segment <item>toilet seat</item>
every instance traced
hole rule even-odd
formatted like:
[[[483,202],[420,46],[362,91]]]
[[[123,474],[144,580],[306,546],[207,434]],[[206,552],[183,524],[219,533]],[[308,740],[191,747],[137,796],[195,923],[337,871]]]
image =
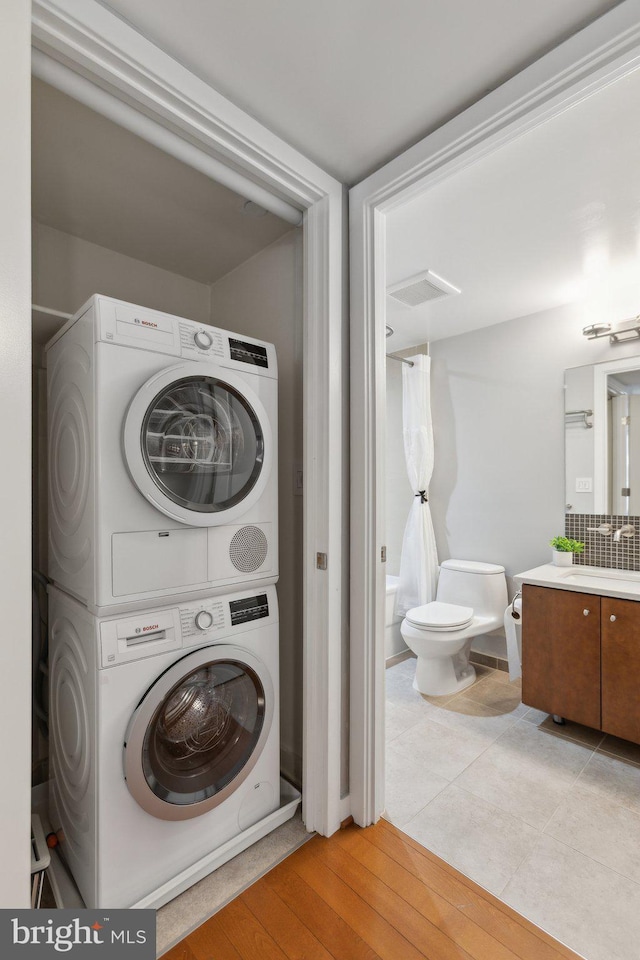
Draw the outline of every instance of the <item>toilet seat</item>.
[[[472,621],[474,612],[472,608],[439,601],[433,601],[424,605],[410,609],[404,616],[408,623],[415,627],[432,631],[446,631],[459,630],[469,625]]]

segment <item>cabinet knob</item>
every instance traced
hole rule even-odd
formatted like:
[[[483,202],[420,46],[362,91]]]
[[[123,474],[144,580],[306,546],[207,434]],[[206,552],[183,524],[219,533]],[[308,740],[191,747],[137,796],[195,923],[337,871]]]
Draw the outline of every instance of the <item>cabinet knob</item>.
[[[615,622],[617,618],[616,615],[611,615],[610,617],[610,621],[613,622]]]
[[[584,609],[583,612],[583,614],[585,617],[589,615],[590,612],[589,609]]]

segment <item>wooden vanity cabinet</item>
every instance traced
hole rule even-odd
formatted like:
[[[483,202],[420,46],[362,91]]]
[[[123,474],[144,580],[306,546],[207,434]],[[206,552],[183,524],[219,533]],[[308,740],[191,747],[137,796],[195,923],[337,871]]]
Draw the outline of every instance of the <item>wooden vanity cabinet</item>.
[[[625,600],[603,597],[601,603],[602,642],[601,653],[601,664],[602,730],[626,740],[640,743],[640,604],[636,601]]]
[[[524,704],[640,744],[640,602],[599,596],[525,584],[523,588],[522,676],[523,700]]]
[[[522,665],[522,699],[525,704],[591,727],[599,728],[601,720],[600,697],[600,604],[600,597],[579,593],[525,584],[523,588]]]

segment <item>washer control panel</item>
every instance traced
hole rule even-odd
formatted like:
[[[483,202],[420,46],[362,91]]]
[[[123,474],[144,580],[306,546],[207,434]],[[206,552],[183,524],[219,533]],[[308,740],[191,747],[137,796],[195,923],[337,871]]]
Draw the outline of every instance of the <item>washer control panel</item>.
[[[208,597],[179,606],[158,608],[124,617],[99,618],[100,667],[104,668],[200,645],[241,636],[244,632],[263,629],[269,623],[278,624],[278,606],[275,586],[269,585],[258,593],[248,590],[220,597]]]
[[[247,597],[231,601],[229,604],[232,626],[235,626],[268,617],[269,615],[269,607],[267,595],[263,593],[255,596]]]
[[[213,337],[207,331],[199,331],[194,334],[193,338],[197,347],[203,350],[207,350],[213,345]]]
[[[201,638],[210,634],[228,629],[228,620],[225,616],[225,609],[227,605],[222,598],[205,601],[200,604],[192,604],[187,607],[180,607],[180,618],[183,638],[187,642],[192,638]]]
[[[196,615],[194,619],[195,626],[198,630],[205,631],[209,629],[213,624],[213,616],[211,612],[207,610],[201,610]]]

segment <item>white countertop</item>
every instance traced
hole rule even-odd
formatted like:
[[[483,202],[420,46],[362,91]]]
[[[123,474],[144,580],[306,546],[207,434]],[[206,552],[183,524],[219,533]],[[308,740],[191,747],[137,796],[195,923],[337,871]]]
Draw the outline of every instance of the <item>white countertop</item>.
[[[583,593],[600,595],[640,601],[640,571],[634,571],[595,567],[584,565],[559,566],[549,563],[515,575],[514,579],[519,585],[523,583]]]

